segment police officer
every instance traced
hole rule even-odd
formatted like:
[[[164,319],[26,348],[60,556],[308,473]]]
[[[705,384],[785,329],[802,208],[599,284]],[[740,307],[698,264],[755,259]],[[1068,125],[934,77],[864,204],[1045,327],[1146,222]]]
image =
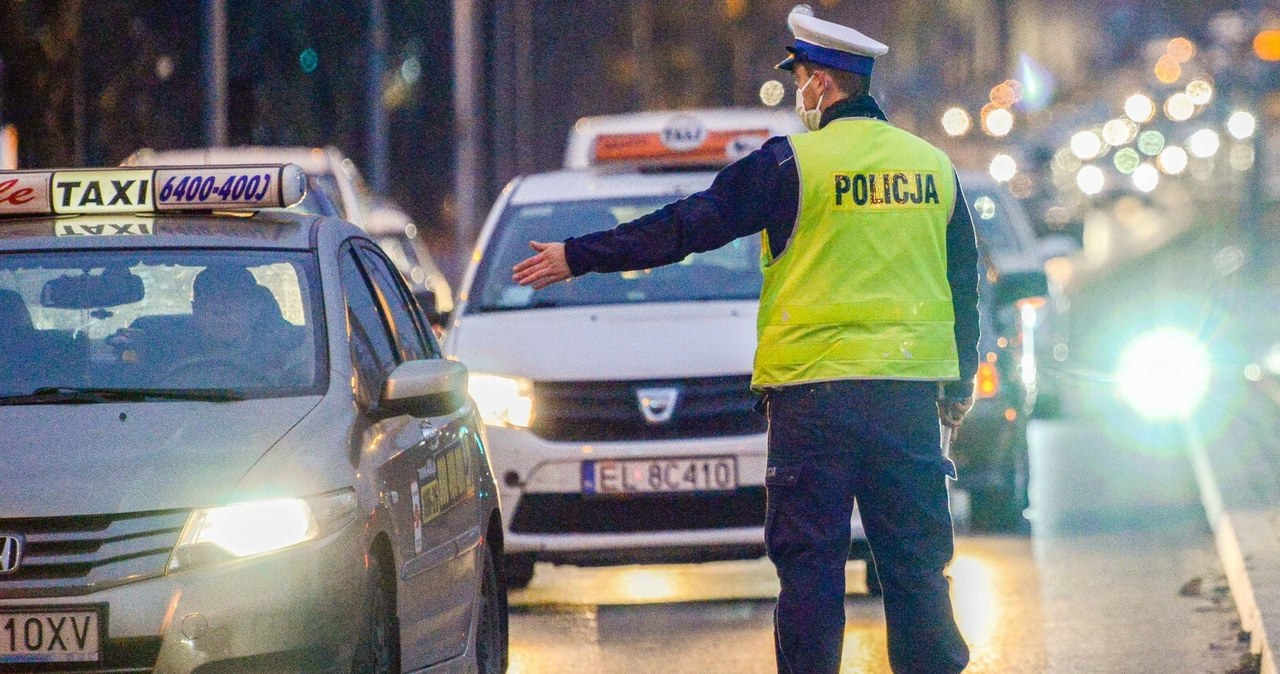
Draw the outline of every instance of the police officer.
[[[539,289],[584,273],[642,269],[674,262],[762,231],[763,282],[752,387],[763,394],[769,422],[768,442],[766,546],[782,584],[774,619],[777,667],[781,674],[834,674],[840,670],[844,619],[844,568],[850,544],[850,518],[856,497],[883,590],[890,662],[895,672],[942,674],[964,670],[970,656],[953,617],[945,568],[953,556],[953,534],[945,480],[955,470],[940,448],[939,424],[956,428],[971,405],[972,383],[977,367],[977,253],[973,226],[953,166],[942,151],[889,123],[867,88],[875,58],[888,47],[850,28],[793,11],[788,22],[795,40],[780,68],[792,72],[797,88],[797,111],[810,133],[770,139],[761,149],[722,170],[710,188],[617,228],[555,243],[530,242],[536,254],[513,268],[513,281]]]

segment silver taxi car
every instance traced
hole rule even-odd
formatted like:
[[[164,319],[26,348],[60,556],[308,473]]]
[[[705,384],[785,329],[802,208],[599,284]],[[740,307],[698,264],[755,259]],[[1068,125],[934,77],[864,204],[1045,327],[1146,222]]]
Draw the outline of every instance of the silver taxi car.
[[[396,268],[364,232],[339,219],[284,210],[303,196],[306,182],[299,166],[261,165],[0,172],[0,575],[0,671],[179,672],[502,672],[506,665],[506,590],[502,580],[503,530],[483,424],[468,396],[465,366],[445,359]]]

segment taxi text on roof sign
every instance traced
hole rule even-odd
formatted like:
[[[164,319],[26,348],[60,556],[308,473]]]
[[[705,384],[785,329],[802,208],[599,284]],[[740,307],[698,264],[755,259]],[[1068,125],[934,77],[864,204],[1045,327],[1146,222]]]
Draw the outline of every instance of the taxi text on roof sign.
[[[292,164],[274,165],[136,168],[114,169],[79,169],[0,172],[0,216],[23,215],[111,214],[214,209],[254,209],[292,206],[305,195],[306,178],[301,168]]]
[[[771,134],[767,128],[751,128],[708,131],[697,117],[690,115],[677,115],[667,121],[661,129],[653,132],[602,134],[595,139],[594,164],[625,163],[650,163],[658,165],[683,164],[726,164],[736,160],[761,147]]]

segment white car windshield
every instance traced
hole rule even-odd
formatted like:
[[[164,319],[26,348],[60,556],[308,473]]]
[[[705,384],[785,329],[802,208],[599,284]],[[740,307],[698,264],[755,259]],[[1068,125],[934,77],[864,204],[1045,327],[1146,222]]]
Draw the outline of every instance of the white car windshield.
[[[511,282],[511,270],[514,265],[530,255],[529,240],[555,241],[613,227],[651,212],[669,203],[670,199],[648,197],[642,198],[566,202],[518,206],[507,211],[489,243],[473,286],[469,311],[495,311],[567,306],[720,300],[748,300],[758,298],[762,281],[758,236],[738,239],[718,249],[691,255],[677,263],[645,270],[603,274],[594,273],[535,292]]]
[[[232,399],[310,394],[321,391],[327,380],[314,258],[303,252],[226,250],[85,251],[10,253],[0,258],[0,334],[7,335],[0,355],[0,404],[37,404],[41,402],[212,398]]]

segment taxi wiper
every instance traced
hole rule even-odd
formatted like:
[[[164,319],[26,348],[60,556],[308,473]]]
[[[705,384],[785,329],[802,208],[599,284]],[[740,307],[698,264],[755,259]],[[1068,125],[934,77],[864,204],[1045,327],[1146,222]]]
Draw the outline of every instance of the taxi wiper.
[[[243,400],[244,396],[227,389],[188,390],[184,389],[95,388],[91,387],[41,387],[28,394],[0,396],[0,405],[49,404],[84,404],[118,402],[142,402],[152,400],[182,400],[224,402]]]

